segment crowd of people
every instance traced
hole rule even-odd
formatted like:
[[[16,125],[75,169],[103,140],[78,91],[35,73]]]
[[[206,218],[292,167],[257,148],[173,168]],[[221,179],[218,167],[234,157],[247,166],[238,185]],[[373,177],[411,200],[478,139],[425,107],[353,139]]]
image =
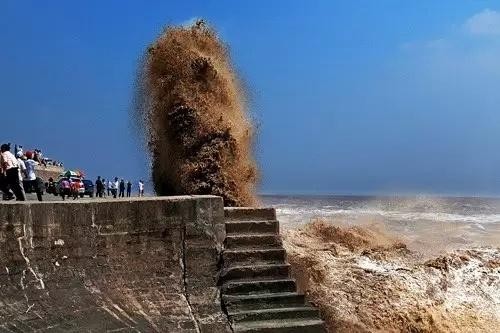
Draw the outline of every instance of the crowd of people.
[[[26,196],[24,186],[30,186],[37,195],[38,200],[42,202],[42,185],[39,178],[37,178],[35,171],[35,167],[39,162],[35,160],[35,156],[39,159],[40,155],[36,156],[34,152],[28,151],[25,154],[23,151],[16,148],[16,154],[14,155],[11,151],[10,143],[0,145],[0,190],[2,193],[3,200],[10,200],[15,199],[19,201],[26,201]]]
[[[96,197],[111,197],[115,198],[120,197],[131,197],[133,185],[131,181],[126,181],[122,178],[120,181],[118,177],[113,178],[115,180],[107,180],[98,176],[95,182]],[[137,185],[138,195],[140,197],[144,196],[144,182],[140,179]]]
[[[74,200],[85,195],[87,183],[83,184],[84,181],[83,174],[73,177],[69,176],[61,177],[56,181],[50,177],[44,187],[43,180],[36,175],[36,170],[35,166],[40,165],[46,166],[50,165],[62,167],[62,163],[45,158],[40,148],[32,151],[24,151],[22,146],[16,145],[12,153],[10,143],[1,144],[0,151],[0,188],[3,200],[11,200],[26,201],[26,193],[34,192],[37,196],[37,200],[42,201],[44,188],[47,193],[59,194],[63,200],[67,197],[73,197]],[[113,179],[107,180],[98,176],[95,182],[94,188],[96,197],[109,197],[118,198],[131,197],[134,186],[131,181],[126,181],[117,177]],[[140,197],[144,196],[144,182],[140,179],[136,185],[137,194]],[[94,195],[91,190],[89,195]]]
[[[35,148],[32,153],[33,159],[36,162],[42,165],[47,166],[55,166],[62,167],[64,166],[62,162],[57,161],[50,158],[46,158],[43,154],[41,149]],[[20,155],[21,156],[25,156],[22,145],[15,145],[14,151],[16,156]]]

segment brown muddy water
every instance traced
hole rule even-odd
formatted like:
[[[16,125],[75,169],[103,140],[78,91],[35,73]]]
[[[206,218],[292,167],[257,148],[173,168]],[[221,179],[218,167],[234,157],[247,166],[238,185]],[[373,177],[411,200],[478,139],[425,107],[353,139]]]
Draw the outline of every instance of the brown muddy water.
[[[263,204],[276,207],[290,261],[294,267],[294,273],[302,290],[319,306],[331,332],[500,332],[500,200],[483,198],[375,197],[263,196]]]

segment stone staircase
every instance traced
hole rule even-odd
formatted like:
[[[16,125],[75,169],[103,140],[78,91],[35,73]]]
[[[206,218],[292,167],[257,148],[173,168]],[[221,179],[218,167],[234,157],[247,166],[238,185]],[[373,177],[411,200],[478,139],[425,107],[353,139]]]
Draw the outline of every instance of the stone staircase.
[[[290,276],[290,266],[286,262],[286,254],[281,242],[279,231],[279,226],[274,209],[264,208],[259,209],[251,208],[225,208],[225,221],[226,232],[225,249],[223,253],[223,265],[219,281],[221,288],[223,306],[229,317],[234,332],[285,333],[314,333],[325,332],[324,324],[319,315],[318,309],[314,307],[305,300],[304,295],[297,294],[295,281]]]

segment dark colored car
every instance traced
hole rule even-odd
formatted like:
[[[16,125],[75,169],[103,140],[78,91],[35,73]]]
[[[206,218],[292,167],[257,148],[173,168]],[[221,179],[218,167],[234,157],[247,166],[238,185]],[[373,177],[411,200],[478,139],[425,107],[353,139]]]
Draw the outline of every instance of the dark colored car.
[[[92,181],[87,179],[84,179],[83,182],[85,190],[84,195],[89,195],[90,197],[94,197],[94,185]]]

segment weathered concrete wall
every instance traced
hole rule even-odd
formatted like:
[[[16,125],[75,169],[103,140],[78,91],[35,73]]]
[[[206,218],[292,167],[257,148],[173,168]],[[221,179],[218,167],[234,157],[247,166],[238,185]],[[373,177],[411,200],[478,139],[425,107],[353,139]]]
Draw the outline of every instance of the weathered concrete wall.
[[[36,175],[39,177],[45,182],[47,182],[50,177],[51,179],[51,177],[55,180],[57,180],[59,175],[64,172],[64,168],[49,165],[49,166],[38,165],[35,167]]]
[[[0,204],[0,332],[230,332],[226,317],[221,310],[219,292],[216,286],[219,254],[224,236],[224,216],[222,199],[214,196],[185,196],[181,197],[135,199],[126,201],[104,200],[40,203],[36,202]]]

